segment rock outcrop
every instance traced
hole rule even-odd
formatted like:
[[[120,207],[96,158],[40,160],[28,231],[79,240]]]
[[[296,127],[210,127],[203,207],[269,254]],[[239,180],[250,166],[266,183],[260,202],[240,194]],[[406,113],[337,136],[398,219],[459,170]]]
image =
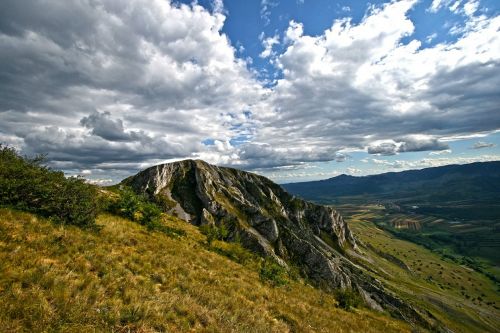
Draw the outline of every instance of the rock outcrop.
[[[316,284],[328,290],[351,288],[357,290],[369,306],[375,309],[385,308],[395,315],[408,321],[430,327],[432,320],[428,315],[405,303],[369,275],[368,271],[358,264],[350,257],[349,253],[356,253],[357,247],[356,240],[340,214],[330,207],[317,205],[297,198],[289,194],[278,185],[262,176],[234,169],[214,166],[199,160],[186,160],[184,161],[154,166],[124,180],[122,184],[132,187],[137,193],[143,193],[162,203],[164,210],[196,225],[210,224],[223,225],[229,230],[229,239],[238,239],[246,247],[264,256],[271,257],[281,265],[287,267],[291,265],[299,267],[303,274]]]

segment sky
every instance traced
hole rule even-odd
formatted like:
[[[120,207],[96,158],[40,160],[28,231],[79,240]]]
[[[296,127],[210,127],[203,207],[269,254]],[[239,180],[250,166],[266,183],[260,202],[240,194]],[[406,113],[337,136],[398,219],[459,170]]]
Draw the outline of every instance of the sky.
[[[409,0],[387,1],[273,0],[215,0],[183,1],[151,0],[23,0],[3,0],[0,4],[0,143],[14,147],[25,155],[46,154],[49,165],[70,175],[80,175],[97,184],[109,185],[152,165],[190,158],[259,173],[281,183],[330,178],[340,174],[361,175],[453,164],[500,160],[500,3],[496,0]]]

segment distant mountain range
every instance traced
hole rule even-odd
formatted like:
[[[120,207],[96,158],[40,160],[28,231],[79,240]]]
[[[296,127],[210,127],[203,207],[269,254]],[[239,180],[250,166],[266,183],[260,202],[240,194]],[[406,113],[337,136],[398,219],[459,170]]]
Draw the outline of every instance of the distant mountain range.
[[[325,180],[281,185],[294,195],[322,204],[333,205],[348,219],[356,213],[355,207],[383,207],[382,211],[365,217],[400,238],[407,239],[439,252],[468,257],[456,260],[470,262],[488,260],[488,265],[496,267],[491,270],[494,280],[499,281],[500,273],[500,261],[498,255],[500,248],[500,161],[453,165],[399,172],[393,172],[361,177],[343,175]]]
[[[464,201],[486,204],[500,202],[500,161],[483,162],[460,165],[450,165],[423,169],[398,172],[392,172],[362,177],[343,175],[324,180],[286,184],[282,185],[289,192],[305,199],[327,204],[345,202],[349,196],[353,200],[373,201],[380,200],[389,200],[401,203],[410,202],[414,205],[417,201],[426,204],[439,202]]]

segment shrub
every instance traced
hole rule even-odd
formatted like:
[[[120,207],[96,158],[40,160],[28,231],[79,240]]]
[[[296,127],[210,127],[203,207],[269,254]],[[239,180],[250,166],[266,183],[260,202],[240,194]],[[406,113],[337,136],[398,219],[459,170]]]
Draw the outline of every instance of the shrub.
[[[162,212],[158,206],[151,202],[149,202],[145,196],[138,195],[135,193],[129,187],[121,187],[119,191],[119,196],[115,203],[111,208],[111,211],[146,226],[151,229],[160,224]]]
[[[280,286],[288,284],[288,273],[286,269],[274,261],[270,259],[265,259],[262,264],[260,269],[259,274],[261,280],[269,282],[275,286]]]
[[[185,231],[167,226],[162,223],[162,211],[155,203],[148,201],[147,197],[143,195],[137,195],[131,188],[127,187],[121,186],[117,192],[118,196],[111,205],[109,205],[108,211],[125,217],[133,221],[145,226],[150,230],[160,231],[170,236],[185,236]]]
[[[227,240],[229,233],[228,229],[226,228],[224,224],[222,224],[218,226],[211,224],[205,224],[207,225],[200,226],[199,230],[206,236],[207,244],[210,246],[214,240]]]
[[[357,293],[351,289],[340,289],[335,292],[335,297],[338,303],[339,307],[344,309],[347,310],[358,307],[361,303],[361,298],[358,293]]]
[[[18,154],[15,149],[0,145],[0,205],[12,207],[17,209],[31,212],[48,217],[60,223],[82,226],[90,226],[95,224],[95,219],[98,212],[97,195],[97,190],[95,186],[88,184],[81,178],[66,178],[62,172],[52,170],[42,164],[45,156],[37,156],[33,158],[23,157]]]

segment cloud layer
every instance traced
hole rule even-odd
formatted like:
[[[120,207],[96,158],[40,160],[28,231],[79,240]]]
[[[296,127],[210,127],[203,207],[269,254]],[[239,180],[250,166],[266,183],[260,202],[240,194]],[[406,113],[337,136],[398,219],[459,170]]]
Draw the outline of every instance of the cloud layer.
[[[165,1],[118,1],[104,0],[90,2],[70,1],[41,3],[37,1],[3,1],[0,7],[0,93],[0,131],[6,136],[22,138],[22,149],[29,153],[46,152],[53,160],[71,162],[77,167],[94,167],[100,163],[138,162],[144,159],[182,158],[205,149],[201,143],[206,137],[228,140],[239,133],[235,126],[245,117],[243,113],[251,104],[259,100],[262,89],[252,76],[243,60],[235,58],[233,49],[225,35],[220,33],[225,17],[218,12],[211,13],[199,6],[175,6]]]
[[[348,18],[337,20],[322,35],[307,36],[301,23],[291,21],[287,31],[261,40],[265,48],[261,56],[277,66],[281,76],[271,88],[260,82],[249,63],[235,56],[236,52],[228,38],[221,32],[226,16],[221,1],[215,1],[212,12],[197,5],[179,5],[161,0],[141,0],[51,1],[45,2],[4,0],[0,5],[0,141],[17,146],[27,153],[48,153],[54,165],[70,171],[89,170],[87,174],[125,173],[151,163],[177,158],[198,157],[212,162],[252,169],[274,168],[320,161],[345,161],[352,150],[364,150],[371,154],[390,155],[418,151],[443,151],[449,148],[446,142],[460,136],[494,131],[500,129],[500,17],[487,17],[479,13],[477,2],[471,1],[456,6],[455,11],[464,17],[464,25],[453,27],[454,41],[425,47],[421,41],[411,38],[416,26],[407,15],[417,1],[402,0],[371,8],[357,25]],[[265,19],[275,2],[262,1],[262,14]],[[436,11],[448,3],[435,0],[430,9]]]
[[[254,140],[269,143],[289,155],[310,155],[311,150],[318,159],[333,160],[336,151],[347,148],[365,149],[372,154],[391,155],[402,152],[448,149],[448,145],[441,140],[472,133],[493,131],[500,128],[500,17],[487,18],[469,9],[465,24],[455,42],[425,48],[420,41],[410,39],[415,27],[407,12],[416,4],[415,0],[403,0],[372,9],[359,24],[353,24],[350,19],[337,20],[320,36],[305,36],[301,23],[291,22],[284,36],[288,43],[283,54],[277,55],[275,59],[283,73],[283,78],[278,81],[268,102],[270,112],[260,114],[261,127]],[[407,43],[401,43],[404,38],[410,38]]]

